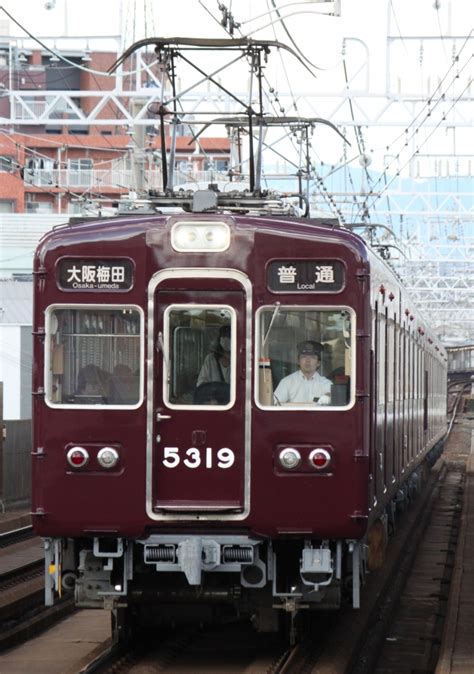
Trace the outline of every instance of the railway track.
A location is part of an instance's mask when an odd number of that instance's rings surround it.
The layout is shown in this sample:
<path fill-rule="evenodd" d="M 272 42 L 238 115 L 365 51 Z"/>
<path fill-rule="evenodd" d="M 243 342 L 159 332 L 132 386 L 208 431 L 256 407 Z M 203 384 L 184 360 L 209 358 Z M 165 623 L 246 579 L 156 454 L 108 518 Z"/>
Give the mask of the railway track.
<path fill-rule="evenodd" d="M 2 545 L 0 551 L 0 590 L 3 595 L 6 591 L 15 586 L 23 583 L 30 579 L 42 574 L 44 567 L 44 557 L 41 539 L 32 535 L 32 531 L 22 533 L 22 540 L 18 540 L 18 530 L 13 532 L 8 532 L 2 535 Z"/>
<path fill-rule="evenodd" d="M 14 544 L 34 537 L 33 529 L 31 525 L 27 525 L 13 530 L 2 532 L 0 534 L 0 549 L 5 548 Z"/>
<path fill-rule="evenodd" d="M 146 644 L 138 645 L 124 652 L 113 646 L 80 670 L 80 674 L 91 674 L 96 671 L 105 674 L 116 672 L 155 671 L 172 672 L 221 671 L 227 674 L 247 672 L 268 672 L 268 674 L 286 674 L 294 670 L 287 668 L 295 649 L 285 648 L 275 635 L 259 635 L 247 623 L 237 623 L 201 630 L 193 628 L 184 629 L 177 633 L 168 633 L 157 647 Z"/>
<path fill-rule="evenodd" d="M 47 627 L 73 609 L 72 599 L 68 598 L 56 607 L 48 608 L 44 607 L 44 557 L 41 539 L 34 536 L 31 526 L 2 533 L 0 539 L 0 652 L 29 638 L 34 634 Z"/>
<path fill-rule="evenodd" d="M 413 565 L 408 573 L 403 568 L 394 584 L 393 590 L 387 597 L 370 629 L 353 674 L 398 674 L 405 671 L 429 672 L 435 669 L 444 624 L 461 510 L 462 490 L 464 478 L 464 466 L 448 465 L 445 478 L 437 487 L 433 496 L 433 503 L 426 516 L 426 529 L 422 538 L 408 554 L 413 557 Z"/>
<path fill-rule="evenodd" d="M 369 671 L 378 674 L 399 674 L 404 671 L 429 672 L 435 669 L 442 637 L 453 570 L 461 516 L 466 463 L 469 452 L 472 429 L 472 416 L 460 414 L 453 428 L 446 453 L 447 476 L 439 490 L 439 496 L 431 512 L 425 535 L 417 548 L 413 568 L 404 588 L 400 592 L 392 616 L 377 633 L 372 632 L 372 643 L 354 674 L 362 674 Z M 362 663 L 366 658 L 367 666 Z"/>

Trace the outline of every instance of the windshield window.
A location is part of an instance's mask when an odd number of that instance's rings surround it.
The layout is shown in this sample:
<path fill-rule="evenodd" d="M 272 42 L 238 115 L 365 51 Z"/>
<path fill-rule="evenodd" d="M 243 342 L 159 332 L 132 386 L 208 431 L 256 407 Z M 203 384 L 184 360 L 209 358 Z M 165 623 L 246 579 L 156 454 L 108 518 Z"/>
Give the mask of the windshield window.
<path fill-rule="evenodd" d="M 171 306 L 167 312 L 165 326 L 164 362 L 169 375 L 165 378 L 165 398 L 171 406 L 192 405 L 230 406 L 233 402 L 235 383 L 235 317 L 234 310 L 230 307 L 209 305 L 191 307 Z"/>
<path fill-rule="evenodd" d="M 89 306 L 73 308 L 54 308 L 47 313 L 46 389 L 48 402 L 54 404 L 124 406 L 136 405 L 140 402 L 141 348 L 141 311 L 133 307 L 119 307 L 107 308 Z"/>
<path fill-rule="evenodd" d="M 354 371 L 353 355 L 354 343 L 354 313 L 347 308 L 333 308 L 283 307 L 279 306 L 262 308 L 257 315 L 257 356 L 258 360 L 256 388 L 257 402 L 262 406 L 289 408 L 344 407 L 352 403 Z"/>

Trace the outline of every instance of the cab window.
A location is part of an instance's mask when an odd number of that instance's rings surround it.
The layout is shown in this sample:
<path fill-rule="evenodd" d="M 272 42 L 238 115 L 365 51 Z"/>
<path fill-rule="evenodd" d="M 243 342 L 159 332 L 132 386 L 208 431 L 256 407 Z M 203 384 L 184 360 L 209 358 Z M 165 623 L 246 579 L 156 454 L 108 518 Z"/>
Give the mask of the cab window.
<path fill-rule="evenodd" d="M 171 407 L 192 406 L 216 406 L 220 409 L 227 409 L 233 404 L 235 397 L 235 312 L 231 307 L 225 306 L 206 305 L 186 307 L 176 305 L 168 308 L 165 315 L 164 374 L 164 398 Z"/>
<path fill-rule="evenodd" d="M 48 310 L 46 316 L 46 368 L 45 377 L 47 402 L 52 405 L 85 406 L 137 406 L 141 400 L 142 360 L 143 346 L 142 311 L 136 307 L 124 306 L 104 307 L 94 306 L 76 307 L 53 307 Z"/>
<path fill-rule="evenodd" d="M 329 407 L 345 407 L 352 404 L 354 395 L 354 350 L 355 316 L 353 311 L 347 308 L 286 307 L 278 306 L 261 308 L 257 314 L 256 398 L 258 406 L 287 409 L 295 408 L 310 409 Z"/>

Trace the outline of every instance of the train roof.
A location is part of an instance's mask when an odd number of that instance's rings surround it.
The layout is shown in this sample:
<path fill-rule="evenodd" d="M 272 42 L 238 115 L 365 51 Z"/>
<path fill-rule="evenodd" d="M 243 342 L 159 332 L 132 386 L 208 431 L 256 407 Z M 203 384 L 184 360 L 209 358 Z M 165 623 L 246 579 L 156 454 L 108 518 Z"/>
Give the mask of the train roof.
<path fill-rule="evenodd" d="M 278 215 L 254 216 L 247 214 L 195 213 L 148 214 L 135 214 L 119 215 L 111 217 L 79 218 L 75 217 L 64 223 L 55 226 L 43 236 L 38 245 L 39 249 L 51 243 L 55 245 L 60 241 L 71 243 L 74 239 L 78 241 L 93 240 L 100 234 L 101 240 L 136 236 L 156 227 L 165 229 L 178 221 L 224 221 L 240 229 L 271 230 L 284 234 L 304 236 L 334 237 L 343 241 L 358 241 L 363 248 L 368 247 L 363 239 L 355 233 L 341 227 L 336 219 L 318 217 L 314 218 L 301 218 Z"/>

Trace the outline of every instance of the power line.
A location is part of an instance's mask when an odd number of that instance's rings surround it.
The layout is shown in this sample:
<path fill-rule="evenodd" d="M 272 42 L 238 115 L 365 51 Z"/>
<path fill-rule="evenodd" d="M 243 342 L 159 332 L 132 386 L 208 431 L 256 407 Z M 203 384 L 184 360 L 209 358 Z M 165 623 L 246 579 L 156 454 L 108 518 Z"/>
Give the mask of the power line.
<path fill-rule="evenodd" d="M 46 44 L 33 34 L 2 6 L 0 6 L 0 10 L 4 12 L 10 19 L 34 41 L 55 57 L 75 68 L 80 70 L 86 72 L 102 76 L 115 78 L 117 77 L 114 73 L 110 73 L 106 71 L 100 71 L 75 63 L 60 53 L 46 45 Z M 142 70 L 138 69 L 134 71 L 127 71 L 122 74 L 125 76 L 140 74 Z M 159 63 L 158 58 L 154 63 Z M 134 33 L 135 31 L 135 23 L 134 25 Z"/>
<path fill-rule="evenodd" d="M 442 118 L 425 139 L 410 156 L 408 159 L 396 173 L 379 193 L 377 196 L 372 193 L 376 186 L 385 175 L 386 178 L 386 172 L 385 170 L 372 189 L 367 198 L 373 197 L 372 204 L 373 204 L 382 196 L 397 177 L 399 176 L 401 172 L 419 152 L 419 149 L 425 145 L 431 137 L 437 130 L 443 121 L 445 120 L 446 114 L 452 110 L 463 96 L 466 91 L 470 88 L 471 84 L 469 81 L 458 97 L 452 104 L 448 111 L 444 113 Z"/>

